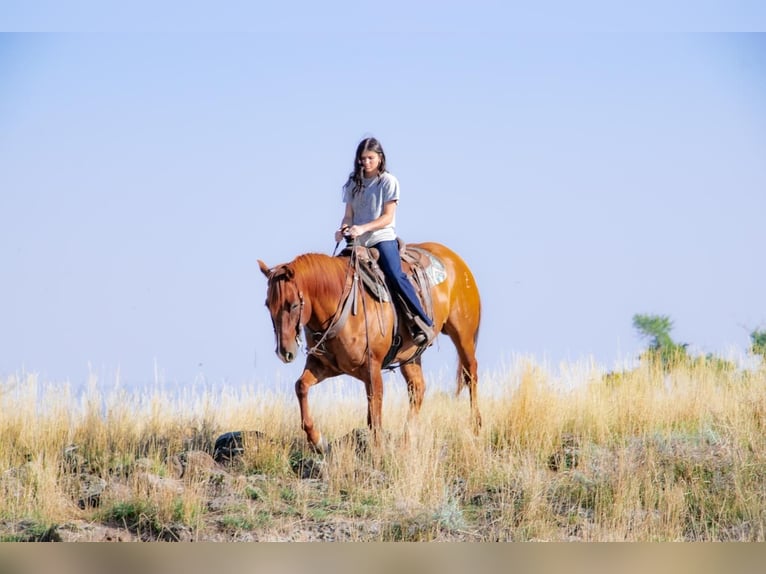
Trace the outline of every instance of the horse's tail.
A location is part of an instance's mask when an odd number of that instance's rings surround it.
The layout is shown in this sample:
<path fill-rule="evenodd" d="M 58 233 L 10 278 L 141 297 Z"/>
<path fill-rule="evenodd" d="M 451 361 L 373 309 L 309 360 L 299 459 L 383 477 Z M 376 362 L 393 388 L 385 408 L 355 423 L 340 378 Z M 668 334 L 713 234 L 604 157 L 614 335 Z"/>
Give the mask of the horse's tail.
<path fill-rule="evenodd" d="M 457 386 L 455 396 L 458 397 L 466 385 L 464 378 L 464 374 L 465 370 L 461 361 L 458 360 L 458 364 L 456 376 Z"/>

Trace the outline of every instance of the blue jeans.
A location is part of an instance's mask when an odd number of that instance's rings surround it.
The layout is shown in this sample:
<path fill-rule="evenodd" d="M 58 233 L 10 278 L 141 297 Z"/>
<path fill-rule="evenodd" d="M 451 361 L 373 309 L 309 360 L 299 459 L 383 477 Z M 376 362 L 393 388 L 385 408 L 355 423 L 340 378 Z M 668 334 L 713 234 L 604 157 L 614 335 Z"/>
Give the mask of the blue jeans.
<path fill-rule="evenodd" d="M 389 289 L 392 293 L 392 297 L 395 301 L 398 292 L 405 300 L 410 309 L 422 318 L 427 325 L 433 326 L 432 320 L 427 316 L 420 303 L 415 290 L 401 266 L 401 262 L 398 243 L 396 240 L 378 242 L 374 247 L 378 249 L 379 253 L 378 263 L 387 279 Z"/>

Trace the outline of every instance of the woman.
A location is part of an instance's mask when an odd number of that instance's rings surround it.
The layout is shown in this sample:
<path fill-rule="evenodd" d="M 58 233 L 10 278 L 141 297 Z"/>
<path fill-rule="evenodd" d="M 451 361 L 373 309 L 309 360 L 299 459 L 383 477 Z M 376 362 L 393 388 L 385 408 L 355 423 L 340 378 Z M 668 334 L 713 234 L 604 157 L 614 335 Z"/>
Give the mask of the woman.
<path fill-rule="evenodd" d="M 402 269 L 395 227 L 395 213 L 399 198 L 399 183 L 395 176 L 386 170 L 386 157 L 381 145 L 374 137 L 361 140 L 356 150 L 354 168 L 343 188 L 343 200 L 346 205 L 340 228 L 335 233 L 336 243 L 346 236 L 355 239 L 357 244 L 377 248 L 379 255 L 378 263 L 385 275 L 394 300 L 397 293 L 402 296 L 410 310 L 422 319 L 422 325 L 414 324 L 412 328 L 413 341 L 420 346 L 433 338 L 432 321 L 424 312 L 412 285 Z"/>

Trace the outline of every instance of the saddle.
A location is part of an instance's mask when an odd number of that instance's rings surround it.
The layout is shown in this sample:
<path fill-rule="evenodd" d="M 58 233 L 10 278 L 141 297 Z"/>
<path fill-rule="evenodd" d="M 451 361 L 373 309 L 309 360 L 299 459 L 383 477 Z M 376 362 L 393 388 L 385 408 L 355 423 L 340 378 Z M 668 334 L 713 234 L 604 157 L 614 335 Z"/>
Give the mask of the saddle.
<path fill-rule="evenodd" d="M 397 238 L 402 264 L 402 268 L 408 276 L 419 298 L 424 310 L 431 317 L 433 313 L 433 306 L 431 296 L 431 290 L 432 282 L 429 277 L 428 269 L 433 265 L 433 258 L 425 251 L 416 247 L 407 245 L 403 240 Z M 378 250 L 374 247 L 370 248 L 358 245 L 351 247 L 347 247 L 339 254 L 347 256 L 355 255 L 358 264 L 357 269 L 359 273 L 359 277 L 368 292 L 380 301 L 387 302 L 391 301 L 391 296 L 383 272 L 377 263 L 379 256 Z M 407 319 L 412 319 L 409 313 Z"/>
<path fill-rule="evenodd" d="M 401 238 L 397 238 L 403 269 L 409 278 L 427 316 L 433 316 L 433 304 L 430 287 L 443 281 L 446 276 L 443 264 L 431 254 L 422 249 L 406 244 Z M 356 261 L 355 267 L 359 279 L 369 293 L 379 301 L 390 302 L 392 298 L 383 272 L 377 262 L 379 255 L 376 247 L 348 246 L 338 255 L 354 257 Z M 398 335 L 398 321 L 402 321 L 407 327 L 416 324 L 422 329 L 422 319 L 414 313 L 403 303 L 395 306 L 397 320 L 394 326 L 395 341 L 383 365 L 388 365 L 401 345 L 401 341 Z M 413 359 L 421 353 L 432 342 L 427 340 L 419 349 Z"/>

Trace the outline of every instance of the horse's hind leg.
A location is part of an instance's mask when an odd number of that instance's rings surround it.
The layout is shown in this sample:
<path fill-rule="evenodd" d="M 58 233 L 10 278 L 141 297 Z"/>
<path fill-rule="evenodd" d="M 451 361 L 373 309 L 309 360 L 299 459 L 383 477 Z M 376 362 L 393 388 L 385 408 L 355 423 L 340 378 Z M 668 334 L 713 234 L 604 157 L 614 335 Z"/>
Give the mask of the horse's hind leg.
<path fill-rule="evenodd" d="M 469 390 L 472 425 L 475 433 L 481 426 L 481 417 L 478 405 L 477 387 L 478 383 L 478 363 L 476 357 L 476 335 L 478 331 L 478 325 L 473 329 L 465 329 L 461 331 L 455 329 L 453 325 L 448 322 L 444 327 L 444 331 L 450 338 L 455 346 L 458 357 L 457 384 L 456 395 L 459 395 L 463 388 L 467 386 Z"/>

